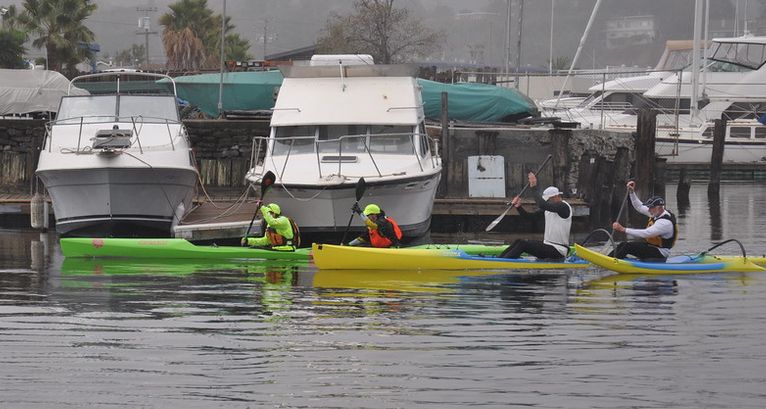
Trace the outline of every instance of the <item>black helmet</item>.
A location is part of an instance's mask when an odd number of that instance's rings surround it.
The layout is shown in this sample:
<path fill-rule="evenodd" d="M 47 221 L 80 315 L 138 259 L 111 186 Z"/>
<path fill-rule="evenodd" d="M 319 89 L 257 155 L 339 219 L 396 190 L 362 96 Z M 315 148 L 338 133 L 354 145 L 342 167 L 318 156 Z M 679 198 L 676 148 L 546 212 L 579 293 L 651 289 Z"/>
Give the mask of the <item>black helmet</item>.
<path fill-rule="evenodd" d="M 644 203 L 644 205 L 648 207 L 663 206 L 665 205 L 665 202 L 663 198 L 659 196 L 655 196 L 648 198 Z"/>

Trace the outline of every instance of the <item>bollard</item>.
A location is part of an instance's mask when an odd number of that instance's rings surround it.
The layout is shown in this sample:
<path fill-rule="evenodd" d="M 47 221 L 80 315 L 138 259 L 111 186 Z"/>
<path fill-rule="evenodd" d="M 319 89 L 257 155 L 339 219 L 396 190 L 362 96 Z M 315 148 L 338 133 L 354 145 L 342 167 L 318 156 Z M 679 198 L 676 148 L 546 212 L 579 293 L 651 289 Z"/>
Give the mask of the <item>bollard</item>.
<path fill-rule="evenodd" d="M 45 210 L 44 199 L 40 193 L 36 193 L 32 198 L 30 204 L 30 217 L 31 227 L 35 229 L 41 229 L 45 228 L 45 224 L 44 220 L 47 215 L 43 214 Z"/>

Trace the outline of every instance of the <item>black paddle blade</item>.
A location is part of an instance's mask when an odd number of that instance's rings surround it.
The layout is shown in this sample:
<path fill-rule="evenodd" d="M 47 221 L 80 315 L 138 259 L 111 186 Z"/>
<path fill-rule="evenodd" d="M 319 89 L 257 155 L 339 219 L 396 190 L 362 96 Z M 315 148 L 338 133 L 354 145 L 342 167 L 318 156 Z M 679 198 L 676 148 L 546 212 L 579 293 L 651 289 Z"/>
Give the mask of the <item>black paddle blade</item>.
<path fill-rule="evenodd" d="M 358 181 L 356 185 L 355 195 L 357 203 L 359 201 L 360 201 L 364 194 L 366 189 L 366 184 L 364 179 L 363 177 L 358 180 Z"/>
<path fill-rule="evenodd" d="M 261 181 L 261 187 L 262 191 L 274 184 L 276 178 L 274 173 L 271 171 L 267 171 L 265 175 L 263 177 Z"/>

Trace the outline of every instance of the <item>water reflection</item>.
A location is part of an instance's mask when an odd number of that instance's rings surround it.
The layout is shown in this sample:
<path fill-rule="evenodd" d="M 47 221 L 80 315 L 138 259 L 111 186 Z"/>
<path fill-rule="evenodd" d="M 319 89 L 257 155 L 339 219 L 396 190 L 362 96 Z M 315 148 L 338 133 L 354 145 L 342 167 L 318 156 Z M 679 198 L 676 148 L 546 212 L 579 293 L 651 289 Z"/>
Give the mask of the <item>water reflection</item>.
<path fill-rule="evenodd" d="M 299 407 L 368 408 L 413 407 L 443 408 L 523 406 L 553 408 L 636 408 L 762 407 L 765 398 L 763 307 L 766 303 L 766 274 L 714 274 L 683 276 L 622 276 L 592 268 L 575 271 L 511 272 L 401 271 L 316 271 L 310 263 L 240 263 L 61 259 L 55 241 L 34 232 L 0 232 L 0 374 L 2 407 Z M 678 253 L 709 248 L 714 229 L 735 233 L 753 253 L 766 248 L 766 218 L 758 204 L 766 200 L 766 185 L 723 185 L 717 214 L 708 203 L 704 185 L 694 185 L 682 225 Z"/>
<path fill-rule="evenodd" d="M 716 193 L 708 194 L 709 210 L 710 236 L 710 240 L 713 242 L 721 241 L 723 237 L 723 226 L 721 212 L 720 196 L 717 192 Z"/>

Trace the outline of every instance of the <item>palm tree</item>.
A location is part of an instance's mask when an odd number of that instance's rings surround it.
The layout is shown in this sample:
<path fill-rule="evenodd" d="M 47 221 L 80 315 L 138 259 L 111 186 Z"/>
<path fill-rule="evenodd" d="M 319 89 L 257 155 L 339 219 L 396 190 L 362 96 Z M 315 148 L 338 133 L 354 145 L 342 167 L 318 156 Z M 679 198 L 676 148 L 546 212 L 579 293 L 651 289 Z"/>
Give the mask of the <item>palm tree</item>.
<path fill-rule="evenodd" d="M 71 69 L 77 63 L 89 57 L 91 53 L 86 45 L 94 40 L 94 33 L 82 23 L 98 8 L 89 0 L 25 0 L 23 6 L 26 12 L 20 16 L 19 20 L 30 33 L 33 39 L 32 45 L 37 48 L 45 47 L 49 69 L 58 70 L 65 64 Z"/>
<path fill-rule="evenodd" d="M 160 24 L 164 26 L 162 38 L 167 58 L 168 69 L 198 69 L 205 63 L 208 53 L 205 44 L 210 32 L 214 26 L 213 12 L 207 6 L 207 0 L 181 0 L 168 6 L 171 11 L 162 15 L 159 20 Z"/>

